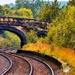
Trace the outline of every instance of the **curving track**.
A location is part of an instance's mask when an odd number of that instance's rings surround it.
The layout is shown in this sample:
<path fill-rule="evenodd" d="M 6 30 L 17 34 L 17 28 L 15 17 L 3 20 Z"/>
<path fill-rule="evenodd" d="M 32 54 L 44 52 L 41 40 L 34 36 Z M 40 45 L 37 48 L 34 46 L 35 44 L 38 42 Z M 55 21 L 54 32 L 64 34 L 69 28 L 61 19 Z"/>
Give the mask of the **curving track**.
<path fill-rule="evenodd" d="M 18 54 L 24 57 L 24 58 L 27 58 L 32 64 L 34 66 L 35 70 L 36 70 L 37 67 L 37 70 L 39 69 L 41 70 L 40 67 L 38 67 L 38 63 L 37 63 L 37 66 L 35 66 L 36 63 L 35 63 L 35 60 L 38 60 L 43 62 L 46 63 L 49 67 L 52 67 L 50 68 L 51 70 L 50 70 L 51 73 L 49 75 L 51 74 L 51 75 L 64 75 L 63 71 L 60 70 L 61 69 L 61 66 L 62 64 L 57 60 L 55 59 L 47 56 L 41 55 L 42 54 L 36 53 L 36 52 L 31 52 L 31 51 L 20 51 L 20 49 L 17 54 Z M 44 69 L 44 68 L 42 69 L 44 73 L 44 72 L 48 70 Z M 33 75 L 36 75 L 36 74 L 33 74 Z M 40 75 L 43 75 L 43 74 L 40 74 Z M 48 74 L 45 74 L 45 75 L 48 75 Z M 33 59 L 32 61 L 31 59 Z M 37 73 L 37 71 L 35 71 Z M 30 57 L 28 58 L 28 57 Z M 35 64 L 34 64 L 35 63 Z M 42 68 L 42 67 L 41 67 Z"/>
<path fill-rule="evenodd" d="M 3 75 L 7 73 L 5 72 L 7 72 L 11 69 L 12 65 L 12 62 L 10 58 L 4 55 L 0 54 L 0 75 Z"/>
<path fill-rule="evenodd" d="M 21 51 L 17 53 L 13 54 L 8 54 L 12 52 L 8 51 L 10 52 L 8 53 L 1 52 L 0 54 L 3 54 L 5 56 L 4 57 L 8 57 L 8 59 L 11 59 L 11 67 L 9 69 L 4 65 L 2 65 L 2 69 L 4 73 L 2 74 L 2 70 L 0 74 L 0 75 L 64 75 L 64 73 L 60 70 L 59 65 L 61 64 L 57 64 L 58 62 L 56 64 L 56 61 L 52 62 L 53 60 L 52 59 L 50 60 L 51 59 L 47 57 L 46 59 L 44 56 L 40 56 L 39 54 L 34 53 L 27 51 L 29 52 L 24 51 L 26 52 L 22 51 L 24 52 Z M 2 59 L 3 56 L 0 56 L 0 58 L 2 61 L 1 62 L 2 64 L 6 64 L 8 67 L 10 64 L 10 62 L 5 62 L 6 60 L 3 58 Z M 4 61 L 5 63 L 3 63 Z"/>
<path fill-rule="evenodd" d="M 13 63 L 13 65 L 10 71 L 7 72 L 6 75 L 31 75 L 32 73 L 32 66 L 28 61 L 17 55 L 13 55 L 7 54 L 5 55 L 9 56 Z"/>
<path fill-rule="evenodd" d="M 33 75 L 54 75 L 53 69 L 52 69 L 50 65 L 49 65 L 45 62 L 41 60 L 27 55 L 28 56 L 24 55 L 26 56 L 23 56 L 23 58 L 30 62 L 32 64 L 33 68 Z"/>

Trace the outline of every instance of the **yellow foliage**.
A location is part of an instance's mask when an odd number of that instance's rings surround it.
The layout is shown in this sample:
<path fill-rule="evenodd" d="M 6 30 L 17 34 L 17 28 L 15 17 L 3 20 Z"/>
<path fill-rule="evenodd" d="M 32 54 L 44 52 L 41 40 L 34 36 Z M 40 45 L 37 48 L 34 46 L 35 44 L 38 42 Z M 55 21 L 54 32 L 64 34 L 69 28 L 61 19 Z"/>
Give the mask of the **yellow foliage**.
<path fill-rule="evenodd" d="M 31 10 L 29 9 L 24 8 L 20 8 L 18 11 L 20 17 L 21 16 L 25 18 L 33 18 L 33 15 Z"/>
<path fill-rule="evenodd" d="M 70 65 L 70 66 L 75 68 L 75 55 L 74 50 L 73 50 L 69 48 L 61 48 L 57 46 L 53 45 L 51 45 L 43 43 L 32 43 L 28 44 L 24 46 L 23 46 L 22 50 L 28 50 L 37 52 L 47 55 L 54 56 L 63 61 Z"/>

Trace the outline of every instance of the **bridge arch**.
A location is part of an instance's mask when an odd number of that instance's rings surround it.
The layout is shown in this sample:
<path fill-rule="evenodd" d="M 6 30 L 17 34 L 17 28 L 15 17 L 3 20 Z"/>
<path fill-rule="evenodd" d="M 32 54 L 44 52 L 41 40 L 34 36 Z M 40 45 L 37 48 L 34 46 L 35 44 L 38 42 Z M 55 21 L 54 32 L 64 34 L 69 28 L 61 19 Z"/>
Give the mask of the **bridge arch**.
<path fill-rule="evenodd" d="M 0 25 L 0 30 L 6 30 L 14 33 L 20 38 L 21 42 L 21 48 L 25 43 L 26 45 L 26 38 L 23 32 L 15 28 L 15 27 L 3 26 Z"/>

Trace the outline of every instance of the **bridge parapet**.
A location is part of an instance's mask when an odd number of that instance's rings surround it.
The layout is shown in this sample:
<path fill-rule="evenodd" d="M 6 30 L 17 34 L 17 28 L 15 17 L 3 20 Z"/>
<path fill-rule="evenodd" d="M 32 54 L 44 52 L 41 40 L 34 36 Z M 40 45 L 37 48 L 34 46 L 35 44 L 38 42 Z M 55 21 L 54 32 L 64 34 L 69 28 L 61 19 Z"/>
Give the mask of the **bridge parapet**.
<path fill-rule="evenodd" d="M 39 28 L 46 29 L 46 28 L 49 23 L 49 22 L 35 19 L 33 19 L 21 18 L 7 17 L 0 17 L 0 25 L 4 25 L 13 26 L 18 26 L 27 27 L 28 29 L 28 27 L 33 29 L 34 28 Z"/>

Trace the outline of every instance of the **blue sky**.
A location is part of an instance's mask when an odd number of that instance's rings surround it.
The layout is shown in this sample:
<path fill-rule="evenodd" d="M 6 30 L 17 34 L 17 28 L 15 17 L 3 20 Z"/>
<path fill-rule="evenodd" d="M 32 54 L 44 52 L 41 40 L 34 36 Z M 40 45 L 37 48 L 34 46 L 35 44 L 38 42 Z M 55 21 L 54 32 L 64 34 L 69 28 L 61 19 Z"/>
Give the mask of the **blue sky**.
<path fill-rule="evenodd" d="M 0 5 L 12 3 L 15 3 L 16 0 L 0 0 Z M 57 0 L 60 1 L 69 1 L 67 0 Z M 50 0 L 48 1 L 52 1 L 54 0 Z"/>

